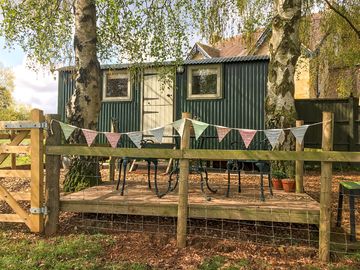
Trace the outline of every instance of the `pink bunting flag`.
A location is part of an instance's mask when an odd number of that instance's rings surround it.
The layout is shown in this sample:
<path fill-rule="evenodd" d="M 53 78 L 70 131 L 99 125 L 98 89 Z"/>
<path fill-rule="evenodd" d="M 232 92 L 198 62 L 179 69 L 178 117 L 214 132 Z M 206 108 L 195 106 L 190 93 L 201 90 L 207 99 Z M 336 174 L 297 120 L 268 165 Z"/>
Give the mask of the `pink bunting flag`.
<path fill-rule="evenodd" d="M 240 135 L 242 138 L 244 142 L 246 148 L 248 148 L 255 135 L 257 132 L 257 130 L 245 129 L 240 129 L 239 131 Z"/>
<path fill-rule="evenodd" d="M 119 140 L 121 136 L 121 135 L 122 134 L 118 133 L 105 132 L 105 135 L 112 148 L 116 148 Z"/>
<path fill-rule="evenodd" d="M 221 142 L 224 138 L 231 130 L 231 128 L 219 126 L 216 126 L 218 137 L 219 142 Z"/>
<path fill-rule="evenodd" d="M 98 133 L 97 131 L 85 129 L 82 129 L 82 131 L 85 137 L 86 141 L 89 147 L 90 145 L 91 147 L 91 145 L 96 137 Z"/>

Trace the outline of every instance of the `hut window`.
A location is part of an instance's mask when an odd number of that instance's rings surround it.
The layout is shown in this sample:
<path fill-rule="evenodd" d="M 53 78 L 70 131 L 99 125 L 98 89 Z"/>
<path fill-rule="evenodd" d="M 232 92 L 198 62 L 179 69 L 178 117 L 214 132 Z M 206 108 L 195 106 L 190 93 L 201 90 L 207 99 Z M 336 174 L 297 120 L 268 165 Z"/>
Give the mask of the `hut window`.
<path fill-rule="evenodd" d="M 131 96 L 130 77 L 128 72 L 126 71 L 108 71 L 104 73 L 103 82 L 103 100 L 106 101 L 129 101 L 131 100 Z"/>
<path fill-rule="evenodd" d="M 221 90 L 221 65 L 208 65 L 206 66 L 190 66 L 188 69 L 188 99 L 214 99 L 222 97 Z"/>

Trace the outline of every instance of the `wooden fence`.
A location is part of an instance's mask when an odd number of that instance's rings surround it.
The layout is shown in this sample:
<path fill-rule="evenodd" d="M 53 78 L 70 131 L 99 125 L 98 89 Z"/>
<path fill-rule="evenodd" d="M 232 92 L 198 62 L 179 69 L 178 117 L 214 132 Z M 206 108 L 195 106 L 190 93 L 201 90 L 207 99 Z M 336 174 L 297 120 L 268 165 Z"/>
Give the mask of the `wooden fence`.
<path fill-rule="evenodd" d="M 12 169 L 0 169 L 0 177 L 10 177 L 31 178 L 30 187 L 30 210 L 25 209 L 19 204 L 18 200 L 23 200 L 28 199 L 28 194 L 9 192 L 4 186 L 0 184 L 0 196 L 13 210 L 14 214 L 0 214 L 0 222 L 12 222 L 25 223 L 32 232 L 42 232 L 44 227 L 44 216 L 46 213 L 46 208 L 44 204 L 43 180 L 44 174 L 43 164 L 44 152 L 43 129 L 45 125 L 43 113 L 41 110 L 33 109 L 31 113 L 30 121 L 8 122 L 0 122 L 0 131 L 11 131 L 10 143 L 0 145 L 0 164 L 2 164 L 9 155 L 12 155 Z M 16 169 L 15 154 L 29 154 L 31 157 L 31 170 L 24 170 Z M 21 142 L 30 135 L 30 146 L 20 146 Z"/>
<path fill-rule="evenodd" d="M 333 113 L 325 112 L 322 119 L 323 123 L 322 134 L 322 151 L 314 152 L 303 152 L 301 146 L 296 147 L 298 151 L 291 152 L 279 151 L 265 151 L 223 150 L 189 149 L 190 131 L 190 121 L 186 120 L 185 129 L 181 144 L 181 148 L 177 150 L 163 149 L 147 149 L 96 147 L 92 147 L 69 145 L 61 145 L 61 132 L 58 122 L 53 122 L 52 131 L 47 138 L 46 147 L 46 185 L 45 189 L 46 199 L 46 205 L 49 210 L 45 223 L 45 232 L 50 235 L 56 232 L 59 221 L 60 197 L 59 185 L 60 171 L 60 155 L 119 157 L 147 158 L 180 159 L 180 173 L 178 201 L 177 243 L 180 248 L 186 246 L 188 210 L 188 187 L 189 159 L 213 160 L 291 160 L 296 161 L 298 170 L 302 171 L 302 161 L 321 161 L 320 212 L 320 218 L 319 256 L 322 261 L 328 261 L 330 254 L 330 223 L 332 168 L 332 162 L 360 162 L 360 155 L 356 152 L 345 152 L 333 151 L 333 140 L 334 122 Z M 31 146 L 32 164 L 31 182 L 32 192 L 32 207 L 41 207 L 43 195 L 41 196 L 43 171 L 41 164 L 42 151 L 41 134 L 41 129 L 32 129 L 32 135 L 33 145 Z M 42 231 L 43 214 L 30 215 L 31 220 L 29 224 L 32 231 Z M 297 182 L 299 187 L 297 192 L 302 192 L 302 178 L 298 177 Z M 28 218 L 28 214 L 23 211 L 19 214 L 25 222 Z M 1 147 L 2 153 L 9 153 L 9 146 Z M 41 113 L 31 120 L 41 122 Z M 28 148 L 16 148 L 17 152 L 22 151 L 29 152 Z M 3 199 L 8 200 L 8 193 L 1 193 Z M 10 174 L 8 172 L 2 175 Z"/>

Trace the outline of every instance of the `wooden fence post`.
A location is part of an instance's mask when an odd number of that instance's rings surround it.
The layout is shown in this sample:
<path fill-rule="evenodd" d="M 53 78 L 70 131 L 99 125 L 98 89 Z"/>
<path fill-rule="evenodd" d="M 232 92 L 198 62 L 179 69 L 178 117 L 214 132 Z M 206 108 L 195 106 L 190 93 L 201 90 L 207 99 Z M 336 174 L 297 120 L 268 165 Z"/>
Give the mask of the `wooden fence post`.
<path fill-rule="evenodd" d="M 320 198 L 320 208 L 319 241 L 319 259 L 323 262 L 328 262 L 330 258 L 330 246 L 331 224 L 331 203 L 332 169 L 332 162 L 325 161 L 327 162 L 321 162 L 321 175 Z M 322 151 L 333 151 L 333 137 L 334 117 L 333 113 L 329 112 L 323 112 L 323 122 L 322 145 Z"/>
<path fill-rule="evenodd" d="M 304 192 L 303 179 L 303 175 L 304 161 L 296 160 L 296 183 L 296 193 L 302 193 Z M 296 151 L 303 151 L 304 149 L 304 142 L 301 143 L 301 144 L 296 141 Z M 304 123 L 304 121 L 302 120 L 296 120 L 296 127 L 302 126 Z"/>
<path fill-rule="evenodd" d="M 114 181 L 115 179 L 115 167 L 116 158 L 114 157 L 110 157 L 109 164 L 109 181 Z M 118 131 L 118 121 L 115 119 L 111 119 L 111 132 L 113 132 L 117 133 Z"/>
<path fill-rule="evenodd" d="M 178 206 L 177 229 L 177 246 L 180 248 L 184 248 L 186 245 L 187 228 L 188 210 L 188 186 L 189 164 L 189 159 L 180 159 L 179 164 L 180 169 L 179 176 L 179 183 L 178 202 Z M 185 120 L 183 135 L 181 139 L 181 145 L 180 149 L 183 150 L 188 149 L 190 145 L 190 120 Z M 189 113 L 183 113 L 182 118 L 189 118 Z"/>
<path fill-rule="evenodd" d="M 44 183 L 44 164 L 43 155 L 44 157 L 43 148 L 44 143 L 43 138 L 43 128 L 32 128 L 31 131 L 31 181 L 30 185 L 31 191 L 31 208 L 33 213 L 31 215 L 31 228 L 30 228 L 32 232 L 43 232 L 44 224 L 44 216 L 41 210 L 43 208 L 44 198 L 43 181 Z M 31 121 L 38 123 L 44 122 L 44 118 L 43 111 L 34 108 L 31 112 Z"/>
<path fill-rule="evenodd" d="M 46 165 L 45 196 L 45 204 L 48 209 L 48 214 L 45 219 L 45 234 L 48 236 L 53 235 L 57 232 L 59 221 L 60 196 L 59 185 L 61 157 L 61 155 L 46 155 Z M 61 117 L 58 115 L 47 115 L 48 128 L 47 133 L 46 146 L 61 145 L 61 128 L 59 123 L 55 121 L 51 122 L 52 119 L 58 119 Z"/>

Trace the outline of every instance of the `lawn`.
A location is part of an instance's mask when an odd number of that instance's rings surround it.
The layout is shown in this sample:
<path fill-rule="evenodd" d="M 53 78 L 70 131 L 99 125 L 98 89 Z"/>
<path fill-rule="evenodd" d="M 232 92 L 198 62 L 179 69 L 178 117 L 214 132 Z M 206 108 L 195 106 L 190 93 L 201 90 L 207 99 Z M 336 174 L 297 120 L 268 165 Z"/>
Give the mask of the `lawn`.
<path fill-rule="evenodd" d="M 127 269 L 131 270 L 154 269 L 188 269 L 211 270 L 221 269 L 225 270 L 246 269 L 325 269 L 338 270 L 343 269 L 354 270 L 360 268 L 360 254 L 349 256 L 336 257 L 336 262 L 327 265 L 323 265 L 317 261 L 317 253 L 301 251 L 302 257 L 297 249 L 289 247 L 288 251 L 284 253 L 279 248 L 252 245 L 251 243 L 238 243 L 223 240 L 205 239 L 194 238 L 189 240 L 190 245 L 182 250 L 177 250 L 175 238 L 169 237 L 164 240 L 164 236 L 145 233 L 107 234 L 90 234 L 79 231 L 75 234 L 64 234 L 50 238 L 46 238 L 28 233 L 12 230 L 2 229 L 0 237 L 0 269 L 16 270 L 21 269 L 105 269 Z"/>

